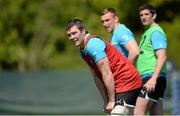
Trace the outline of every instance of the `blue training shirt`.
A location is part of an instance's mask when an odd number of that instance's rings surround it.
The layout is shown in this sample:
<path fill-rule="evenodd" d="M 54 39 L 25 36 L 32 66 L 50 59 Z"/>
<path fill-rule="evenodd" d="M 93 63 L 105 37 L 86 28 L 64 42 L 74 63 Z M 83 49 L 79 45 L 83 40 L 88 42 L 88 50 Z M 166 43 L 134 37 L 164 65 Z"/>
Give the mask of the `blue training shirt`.
<path fill-rule="evenodd" d="M 102 59 L 106 57 L 107 56 L 105 51 L 106 45 L 104 41 L 98 38 L 91 38 L 88 42 L 85 49 L 83 50 L 84 54 L 88 54 L 95 62 L 97 62 Z"/>
<path fill-rule="evenodd" d="M 116 27 L 112 35 L 111 40 L 110 40 L 112 45 L 114 45 L 120 52 L 121 50 L 121 53 L 127 57 L 128 57 L 128 52 L 125 48 L 124 46 L 131 40 L 134 40 L 134 36 L 132 32 L 123 24 L 119 24 L 118 27 Z"/>

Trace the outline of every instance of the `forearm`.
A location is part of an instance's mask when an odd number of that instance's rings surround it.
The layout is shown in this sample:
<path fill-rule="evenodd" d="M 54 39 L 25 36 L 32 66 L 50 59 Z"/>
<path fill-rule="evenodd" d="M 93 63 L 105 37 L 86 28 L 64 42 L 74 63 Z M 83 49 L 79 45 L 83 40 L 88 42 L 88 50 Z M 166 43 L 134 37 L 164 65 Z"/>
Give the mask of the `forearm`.
<path fill-rule="evenodd" d="M 108 100 L 107 93 L 105 86 L 102 81 L 95 73 L 92 68 L 91 71 L 93 75 L 93 77 L 95 84 L 99 91 L 105 103 L 107 103 Z"/>
<path fill-rule="evenodd" d="M 130 63 L 135 64 L 138 56 L 140 53 L 140 49 L 137 44 L 135 40 L 130 40 L 132 41 L 129 41 L 127 45 L 125 47 L 128 52 L 128 59 L 132 62 Z"/>
<path fill-rule="evenodd" d="M 157 57 L 157 60 L 155 70 L 152 77 L 156 79 L 158 78 L 163 67 L 166 61 L 167 56 L 166 55 L 166 51 L 164 50 L 160 50 L 156 53 Z"/>
<path fill-rule="evenodd" d="M 132 64 L 135 64 L 138 56 L 140 54 L 138 53 L 133 53 L 129 52 L 128 58 Z"/>
<path fill-rule="evenodd" d="M 156 79 L 158 78 L 162 69 L 162 68 L 166 61 L 166 56 L 160 58 L 159 59 L 158 57 L 155 70 L 152 77 Z"/>
<path fill-rule="evenodd" d="M 105 75 L 103 78 L 105 86 L 106 86 L 107 90 L 108 100 L 111 101 L 115 101 L 115 93 L 114 80 L 111 76 L 112 75 Z"/>
<path fill-rule="evenodd" d="M 114 79 L 114 78 L 109 65 L 109 61 L 108 61 L 107 57 L 103 59 L 98 62 L 97 61 L 97 66 L 99 70 L 101 73 L 103 82 L 107 91 L 107 94 L 109 102 L 111 101 L 115 101 L 115 89 L 114 82 L 115 84 Z"/>
<path fill-rule="evenodd" d="M 104 101 L 104 103 L 107 103 L 108 101 L 107 92 L 105 88 L 105 86 L 102 82 L 98 77 L 94 77 L 94 79 L 96 86 L 98 89 Z"/>

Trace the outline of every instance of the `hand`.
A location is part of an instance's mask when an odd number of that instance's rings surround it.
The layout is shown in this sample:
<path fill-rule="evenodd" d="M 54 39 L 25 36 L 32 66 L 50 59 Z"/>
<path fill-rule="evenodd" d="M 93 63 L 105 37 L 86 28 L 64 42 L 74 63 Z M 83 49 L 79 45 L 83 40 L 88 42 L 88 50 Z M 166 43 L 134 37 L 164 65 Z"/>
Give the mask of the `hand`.
<path fill-rule="evenodd" d="M 147 92 L 154 92 L 155 90 L 156 82 L 157 80 L 153 78 L 151 78 L 145 83 L 144 87 L 146 88 Z"/>
<path fill-rule="evenodd" d="M 108 113 L 110 113 L 113 109 L 115 105 L 115 101 L 109 101 L 105 107 L 104 111 Z"/>

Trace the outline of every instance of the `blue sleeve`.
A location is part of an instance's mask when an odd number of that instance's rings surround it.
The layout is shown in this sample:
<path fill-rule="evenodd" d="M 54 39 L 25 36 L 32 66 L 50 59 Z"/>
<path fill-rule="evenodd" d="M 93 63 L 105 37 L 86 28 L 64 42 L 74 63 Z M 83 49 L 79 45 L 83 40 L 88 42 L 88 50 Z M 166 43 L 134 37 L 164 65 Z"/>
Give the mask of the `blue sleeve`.
<path fill-rule="evenodd" d="M 167 48 L 167 42 L 166 38 L 161 32 L 157 31 L 153 32 L 153 33 L 151 37 L 151 39 L 154 50 L 157 50 L 162 48 L 165 49 Z"/>
<path fill-rule="evenodd" d="M 124 29 L 120 29 L 116 31 L 115 36 L 118 40 L 120 44 L 125 46 L 130 40 L 134 40 L 134 36 L 133 36 L 132 32 L 129 32 L 131 31 L 126 28 L 122 28 Z"/>
<path fill-rule="evenodd" d="M 89 56 L 96 62 L 97 62 L 103 58 L 107 56 L 105 51 L 106 45 L 104 41 L 98 38 L 92 38 L 88 41 L 86 49 Z"/>

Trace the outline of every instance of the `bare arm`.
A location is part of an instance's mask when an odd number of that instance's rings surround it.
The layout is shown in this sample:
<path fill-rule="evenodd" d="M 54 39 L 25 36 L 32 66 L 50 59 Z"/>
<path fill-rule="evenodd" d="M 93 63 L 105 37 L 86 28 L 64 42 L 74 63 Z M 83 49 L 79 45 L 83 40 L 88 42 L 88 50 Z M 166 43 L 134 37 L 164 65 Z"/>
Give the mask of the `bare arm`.
<path fill-rule="evenodd" d="M 164 64 L 165 64 L 167 56 L 166 55 L 166 49 L 160 49 L 156 51 L 157 61 L 155 71 L 153 75 L 154 78 L 158 78 L 159 75 L 161 71 Z"/>
<path fill-rule="evenodd" d="M 145 85 L 147 89 L 147 91 L 149 91 L 150 92 L 155 90 L 155 87 L 157 79 L 159 76 L 163 66 L 166 61 L 167 56 L 166 55 L 166 49 L 160 49 L 156 51 L 157 61 L 155 69 L 155 71 L 152 76 L 151 78 Z"/>
<path fill-rule="evenodd" d="M 130 63 L 135 64 L 138 56 L 140 52 L 140 49 L 137 44 L 135 40 L 130 40 L 132 41 L 129 41 L 125 47 L 129 54 L 128 55 L 128 59 L 132 62 Z"/>
<path fill-rule="evenodd" d="M 100 79 L 96 74 L 92 68 L 90 68 L 93 75 L 93 76 L 96 86 L 100 92 L 102 97 L 104 101 L 105 106 L 106 105 L 108 101 L 108 99 L 106 89 L 104 83 L 103 83 L 101 79 L 100 81 Z"/>
<path fill-rule="evenodd" d="M 102 79 L 106 88 L 107 92 L 108 99 L 108 103 L 106 107 L 106 111 L 109 112 L 114 108 L 115 102 L 115 91 L 114 82 L 114 78 L 111 71 L 109 64 L 109 61 L 107 57 L 106 57 L 102 59 L 96 63 L 97 66 L 102 75 Z"/>

